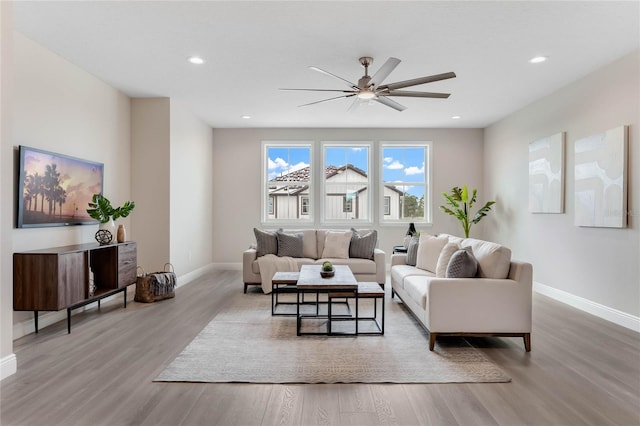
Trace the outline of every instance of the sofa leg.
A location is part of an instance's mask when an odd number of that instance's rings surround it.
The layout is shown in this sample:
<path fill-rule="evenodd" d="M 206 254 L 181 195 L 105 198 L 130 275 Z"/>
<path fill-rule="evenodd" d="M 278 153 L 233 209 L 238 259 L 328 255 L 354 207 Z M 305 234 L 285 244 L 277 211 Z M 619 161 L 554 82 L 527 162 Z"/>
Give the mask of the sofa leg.
<path fill-rule="evenodd" d="M 248 293 L 247 292 L 248 284 L 246 283 L 244 283 L 244 294 Z"/>
<path fill-rule="evenodd" d="M 430 351 L 433 351 L 435 346 L 436 336 L 436 334 L 434 333 L 430 333 L 429 340 L 429 347 Z"/>
<path fill-rule="evenodd" d="M 525 333 L 523 336 L 524 344 L 526 352 L 530 352 L 531 350 L 531 338 L 530 333 Z"/>
<path fill-rule="evenodd" d="M 395 292 L 393 288 L 391 290 L 391 298 L 393 299 L 395 296 Z"/>

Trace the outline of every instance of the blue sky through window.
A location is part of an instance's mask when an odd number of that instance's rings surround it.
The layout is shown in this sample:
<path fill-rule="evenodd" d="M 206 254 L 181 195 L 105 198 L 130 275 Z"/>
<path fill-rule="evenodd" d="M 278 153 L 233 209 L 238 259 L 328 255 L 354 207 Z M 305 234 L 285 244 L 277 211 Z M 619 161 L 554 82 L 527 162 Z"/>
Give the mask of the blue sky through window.
<path fill-rule="evenodd" d="M 331 165 L 339 167 L 347 164 L 351 164 L 359 168 L 368 174 L 368 147 L 327 147 L 325 151 L 325 166 L 329 166 Z"/>
<path fill-rule="evenodd" d="M 425 147 L 406 147 L 384 147 L 382 150 L 382 167 L 383 181 L 386 183 L 400 182 L 409 184 L 414 182 L 421 184 L 420 186 L 404 185 L 399 185 L 398 189 L 405 190 L 410 194 L 420 197 L 424 195 L 425 171 Z"/>
<path fill-rule="evenodd" d="M 268 178 L 272 179 L 280 175 L 289 173 L 309 166 L 311 151 L 310 147 L 269 147 L 267 152 L 268 162 Z"/>

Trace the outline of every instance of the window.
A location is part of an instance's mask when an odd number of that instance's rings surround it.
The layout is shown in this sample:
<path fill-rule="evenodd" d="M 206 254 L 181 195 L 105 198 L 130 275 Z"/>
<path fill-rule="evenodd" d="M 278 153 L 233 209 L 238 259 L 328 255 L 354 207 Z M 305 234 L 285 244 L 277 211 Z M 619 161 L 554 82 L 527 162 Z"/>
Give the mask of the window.
<path fill-rule="evenodd" d="M 345 195 L 343 198 L 343 212 L 347 213 L 351 213 L 352 211 L 352 199 Z"/>
<path fill-rule="evenodd" d="M 324 214 L 323 218 L 325 222 L 357 221 L 370 222 L 371 218 L 370 211 L 371 195 L 370 158 L 369 153 L 372 146 L 368 143 L 324 143 L 323 148 L 323 169 L 324 173 L 323 186 L 323 197 L 322 201 Z"/>
<path fill-rule="evenodd" d="M 431 218 L 431 209 L 428 177 L 430 172 L 429 144 L 424 143 L 413 143 L 409 144 L 381 144 L 381 174 L 382 178 L 381 195 L 384 200 L 382 221 L 389 222 L 429 222 Z"/>
<path fill-rule="evenodd" d="M 383 210 L 383 214 L 386 216 L 390 215 L 391 208 L 390 205 L 391 201 L 391 197 L 389 196 L 385 196 L 383 197 L 384 203 Z"/>
<path fill-rule="evenodd" d="M 312 220 L 312 207 L 311 202 L 313 198 L 311 145 L 307 143 L 300 143 L 296 144 L 288 143 L 263 142 L 263 177 L 264 181 L 263 192 L 263 222 L 269 222 L 303 220 Z"/>
<path fill-rule="evenodd" d="M 309 198 L 308 196 L 305 196 L 301 197 L 301 215 L 309 215 Z"/>

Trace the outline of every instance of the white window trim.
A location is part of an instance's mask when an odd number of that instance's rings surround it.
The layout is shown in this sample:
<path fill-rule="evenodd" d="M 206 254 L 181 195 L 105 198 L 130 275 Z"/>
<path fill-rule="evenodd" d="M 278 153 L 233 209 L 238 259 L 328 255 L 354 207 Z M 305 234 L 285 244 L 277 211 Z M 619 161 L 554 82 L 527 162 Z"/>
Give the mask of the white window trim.
<path fill-rule="evenodd" d="M 375 155 L 375 150 L 373 141 L 322 141 L 320 144 L 321 158 L 321 162 L 319 169 L 322 174 L 319 180 L 320 184 L 320 188 L 318 192 L 320 203 L 320 210 L 319 215 L 322 226 L 331 226 L 370 225 L 374 224 L 374 199 L 377 193 L 375 189 L 375 173 L 373 165 L 373 158 Z M 326 147 L 343 147 L 347 148 L 362 147 L 368 149 L 367 170 L 368 187 L 370 191 L 367 202 L 368 215 L 368 219 L 361 219 L 343 220 L 345 219 L 331 220 L 326 218 L 325 174 L 326 152 Z"/>
<path fill-rule="evenodd" d="M 261 142 L 261 159 L 262 163 L 261 168 L 261 224 L 270 226 L 283 225 L 290 225 L 297 222 L 314 223 L 314 193 L 315 189 L 314 178 L 315 170 L 314 157 L 315 157 L 313 141 L 273 141 L 267 140 Z M 309 215 L 304 215 L 298 214 L 299 218 L 285 219 L 269 219 L 268 208 L 268 194 L 267 183 L 268 181 L 267 150 L 272 147 L 280 147 L 285 148 L 289 147 L 296 148 L 309 148 L 310 157 L 309 158 L 310 171 L 309 182 Z M 276 207 L 275 200 L 274 201 L 274 208 Z"/>
<path fill-rule="evenodd" d="M 425 216 L 421 221 L 414 218 L 406 219 L 386 219 L 384 212 L 384 202 L 380 203 L 379 208 L 379 219 L 378 223 L 383 226 L 386 225 L 400 224 L 404 225 L 412 222 L 430 226 L 432 225 L 433 212 L 432 193 L 432 168 L 433 146 L 431 141 L 381 141 L 378 147 L 379 169 L 380 177 L 378 181 L 379 188 L 379 199 L 383 200 L 385 184 L 383 180 L 384 176 L 383 170 L 384 164 L 384 148 L 408 148 L 425 147 L 425 158 L 424 160 L 426 169 L 424 187 L 425 207 Z M 404 184 L 411 185 L 413 182 L 399 182 L 399 184 Z"/>

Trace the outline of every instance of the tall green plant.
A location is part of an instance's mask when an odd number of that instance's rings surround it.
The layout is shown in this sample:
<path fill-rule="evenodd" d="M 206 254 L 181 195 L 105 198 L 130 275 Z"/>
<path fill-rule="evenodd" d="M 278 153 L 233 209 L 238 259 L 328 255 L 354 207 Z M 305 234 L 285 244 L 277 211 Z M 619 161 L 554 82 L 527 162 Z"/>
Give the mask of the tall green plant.
<path fill-rule="evenodd" d="M 92 202 L 88 203 L 90 208 L 86 210 L 90 217 L 104 223 L 108 223 L 112 217 L 115 220 L 121 217 L 127 217 L 132 212 L 135 207 L 135 202 L 131 201 L 127 201 L 121 207 L 113 208 L 109 200 L 101 194 L 94 194 L 92 198 Z"/>
<path fill-rule="evenodd" d="M 463 228 L 466 237 L 468 239 L 471 226 L 478 223 L 481 219 L 487 215 L 495 201 L 489 201 L 474 214 L 473 218 L 470 217 L 472 208 L 477 199 L 477 189 L 473 189 L 470 199 L 467 186 L 465 184 L 463 188 L 455 187 L 452 189 L 451 194 L 443 193 L 446 203 L 450 207 L 444 206 L 439 206 L 444 212 L 457 218 L 460 222 Z"/>

